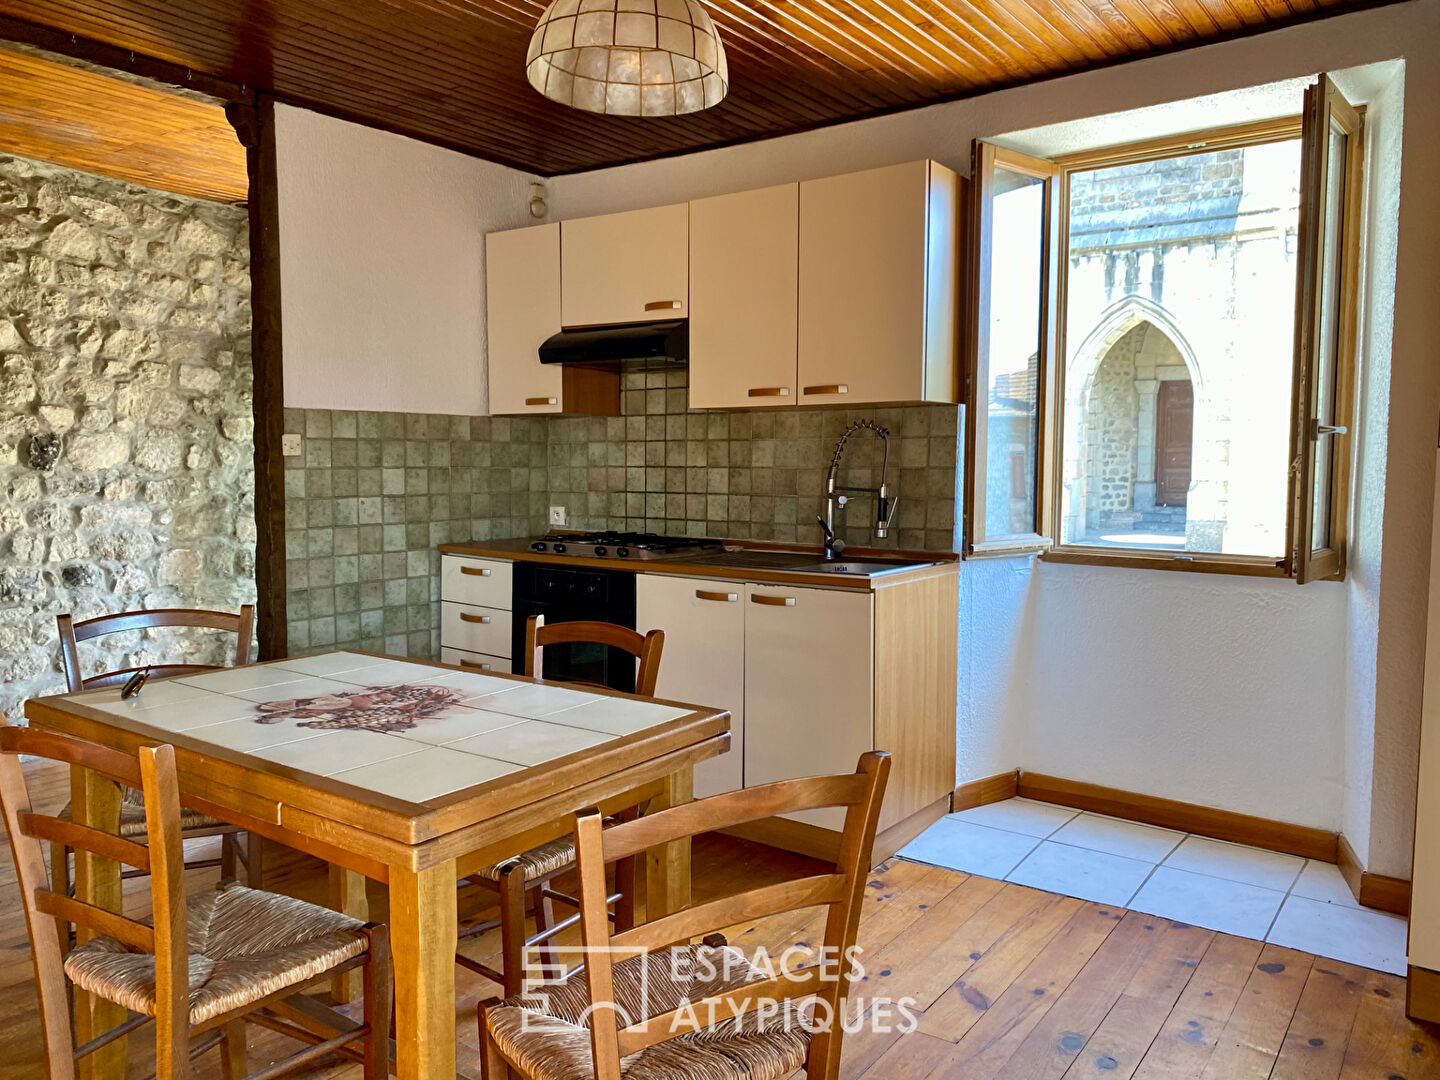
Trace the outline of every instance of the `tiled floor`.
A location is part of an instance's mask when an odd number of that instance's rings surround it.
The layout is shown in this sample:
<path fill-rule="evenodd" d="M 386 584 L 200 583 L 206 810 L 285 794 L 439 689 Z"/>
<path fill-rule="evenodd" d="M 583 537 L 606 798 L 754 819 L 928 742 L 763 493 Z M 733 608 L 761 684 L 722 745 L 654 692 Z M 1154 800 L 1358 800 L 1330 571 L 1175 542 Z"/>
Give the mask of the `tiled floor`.
<path fill-rule="evenodd" d="M 1348 963 L 1403 975 L 1406 969 L 1406 920 L 1360 907 L 1334 865 L 1022 799 L 1012 799 L 946 816 L 898 852 L 901 857 L 1187 922 L 1229 934 L 1271 942 Z"/>

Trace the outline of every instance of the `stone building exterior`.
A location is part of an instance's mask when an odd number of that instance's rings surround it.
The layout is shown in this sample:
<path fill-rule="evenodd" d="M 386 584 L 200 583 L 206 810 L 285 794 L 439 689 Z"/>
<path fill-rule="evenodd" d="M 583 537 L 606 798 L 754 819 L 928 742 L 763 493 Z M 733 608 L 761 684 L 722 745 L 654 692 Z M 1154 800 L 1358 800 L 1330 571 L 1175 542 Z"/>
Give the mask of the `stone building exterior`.
<path fill-rule="evenodd" d="M 26 698 L 63 689 L 54 616 L 66 611 L 81 619 L 113 610 L 170 606 L 228 608 L 254 601 L 253 431 L 247 214 L 243 208 L 176 196 L 14 157 L 0 156 L 0 709 L 13 722 Z M 222 662 L 226 645 L 201 631 L 162 631 L 152 638 L 119 634 L 89 656 L 92 669 L 144 664 L 160 657 L 199 663 Z"/>
<path fill-rule="evenodd" d="M 1067 303 L 1062 538 L 1069 543 L 1121 543 L 1254 555 L 1279 555 L 1283 548 L 1286 464 L 1292 360 L 1299 155 L 1297 140 L 1105 168 L 1072 175 Z"/>

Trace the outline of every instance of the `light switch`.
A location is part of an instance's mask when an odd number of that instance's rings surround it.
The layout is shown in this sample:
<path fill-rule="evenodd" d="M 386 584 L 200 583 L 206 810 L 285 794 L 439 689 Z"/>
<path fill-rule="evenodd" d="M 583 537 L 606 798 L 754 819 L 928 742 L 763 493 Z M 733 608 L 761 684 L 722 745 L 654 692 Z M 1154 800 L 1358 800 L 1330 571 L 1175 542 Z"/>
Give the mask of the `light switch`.
<path fill-rule="evenodd" d="M 302 455 L 302 436 L 299 434 L 293 434 L 287 433 L 282 435 L 282 445 L 281 443 L 282 456 L 289 457 Z"/>

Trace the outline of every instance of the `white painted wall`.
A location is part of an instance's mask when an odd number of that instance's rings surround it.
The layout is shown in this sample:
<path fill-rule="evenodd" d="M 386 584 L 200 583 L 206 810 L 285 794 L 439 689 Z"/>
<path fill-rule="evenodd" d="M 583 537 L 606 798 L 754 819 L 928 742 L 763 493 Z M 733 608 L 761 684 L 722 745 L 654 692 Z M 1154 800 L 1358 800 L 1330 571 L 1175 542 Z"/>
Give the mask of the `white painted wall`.
<path fill-rule="evenodd" d="M 477 415 L 486 412 L 483 236 L 490 231 L 528 223 L 528 174 L 410 139 L 280 104 L 276 107 L 285 405 L 292 407 Z"/>
<path fill-rule="evenodd" d="M 1406 876 L 1412 835 L 1436 411 L 1440 398 L 1440 310 L 1435 251 L 1440 249 L 1440 208 L 1432 184 L 1440 163 L 1440 0 L 1413 1 L 945 104 L 784 138 L 554 179 L 549 206 L 555 219 L 603 213 L 930 157 L 968 175 L 970 141 L 1404 57 L 1404 70 L 1380 79 L 1371 120 L 1375 166 L 1368 215 L 1372 249 L 1367 274 L 1358 484 L 1351 573 L 1346 583 L 1305 586 L 1228 577 L 1039 564 L 1023 558 L 970 563 L 961 570 L 961 696 L 957 724 L 961 781 L 1022 767 L 1344 832 L 1370 870 Z M 1090 673 L 1123 658 L 1130 676 L 1105 678 Z M 1101 123 L 1096 138 L 1114 143 L 1114 126 Z M 1162 656 L 1168 671 L 1144 675 Z"/>

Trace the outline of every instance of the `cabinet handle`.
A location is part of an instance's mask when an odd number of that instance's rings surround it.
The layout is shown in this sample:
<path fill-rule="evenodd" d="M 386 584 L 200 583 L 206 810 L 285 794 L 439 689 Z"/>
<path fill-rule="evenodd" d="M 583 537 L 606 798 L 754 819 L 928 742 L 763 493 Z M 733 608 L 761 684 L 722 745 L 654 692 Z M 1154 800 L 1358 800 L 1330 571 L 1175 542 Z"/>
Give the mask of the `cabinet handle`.
<path fill-rule="evenodd" d="M 488 671 L 493 670 L 493 664 L 470 661 L 461 659 L 459 662 L 459 667 Z"/>
<path fill-rule="evenodd" d="M 787 397 L 791 394 L 789 387 L 760 387 L 758 388 L 750 388 L 748 391 L 748 397 Z"/>
<path fill-rule="evenodd" d="M 490 576 L 493 572 L 488 568 L 481 568 L 462 566 L 459 571 L 464 575 L 475 576 Z"/>
<path fill-rule="evenodd" d="M 848 393 L 848 384 L 828 384 L 805 387 L 803 391 L 804 395 L 817 395 L 844 394 Z"/>
<path fill-rule="evenodd" d="M 751 596 L 751 602 L 771 606 L 778 606 L 793 607 L 796 599 L 792 597 L 755 594 Z"/>
<path fill-rule="evenodd" d="M 461 612 L 459 615 L 460 620 L 469 623 L 490 624 L 492 620 L 492 616 L 477 615 Z"/>
<path fill-rule="evenodd" d="M 678 310 L 682 309 L 682 302 L 679 300 L 663 300 L 659 301 L 651 301 L 644 304 L 644 310 L 648 312 L 653 311 Z"/>
<path fill-rule="evenodd" d="M 725 602 L 734 602 L 738 601 L 738 593 L 711 591 L 697 589 L 694 595 L 699 599 L 708 601 Z"/>
<path fill-rule="evenodd" d="M 549 406 L 557 404 L 557 399 L 554 397 L 530 397 L 525 399 L 526 406 Z"/>

